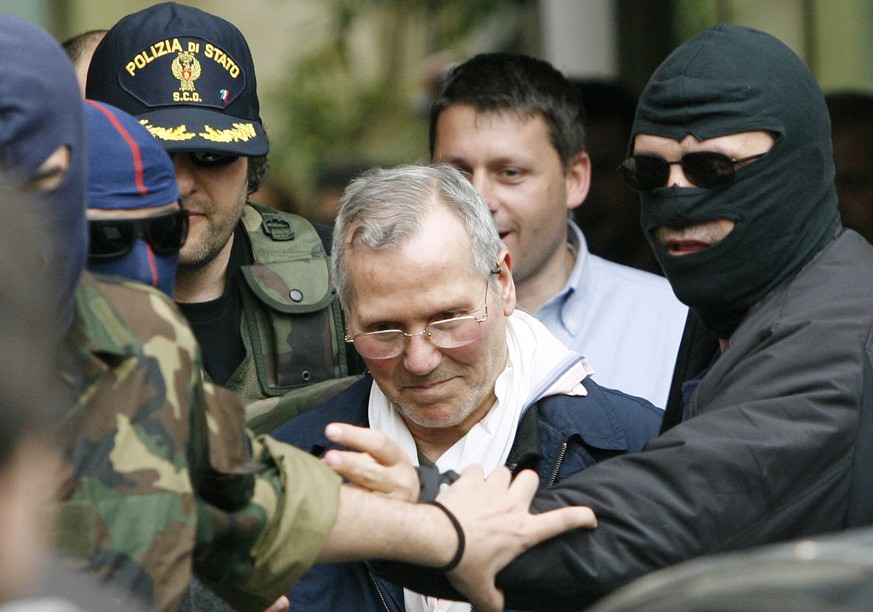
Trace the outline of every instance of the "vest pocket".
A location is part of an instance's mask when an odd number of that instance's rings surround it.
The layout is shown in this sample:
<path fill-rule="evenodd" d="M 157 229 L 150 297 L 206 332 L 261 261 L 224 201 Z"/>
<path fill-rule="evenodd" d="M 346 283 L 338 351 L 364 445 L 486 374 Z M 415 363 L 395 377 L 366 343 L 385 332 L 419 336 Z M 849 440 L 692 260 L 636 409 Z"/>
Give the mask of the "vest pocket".
<path fill-rule="evenodd" d="M 252 344 L 251 348 L 262 390 L 268 396 L 279 395 L 291 389 L 346 375 L 346 363 L 340 311 L 333 289 L 329 285 L 328 258 L 315 256 L 294 260 L 244 266 L 242 270 L 244 280 L 243 287 L 244 318 Z"/>

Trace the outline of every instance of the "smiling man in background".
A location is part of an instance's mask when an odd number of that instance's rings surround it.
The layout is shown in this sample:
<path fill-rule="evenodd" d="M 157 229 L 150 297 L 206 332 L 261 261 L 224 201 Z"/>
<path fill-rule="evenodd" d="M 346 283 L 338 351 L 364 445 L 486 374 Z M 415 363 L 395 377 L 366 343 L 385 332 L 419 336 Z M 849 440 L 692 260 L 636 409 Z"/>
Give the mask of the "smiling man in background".
<path fill-rule="evenodd" d="M 435 97 L 430 113 L 430 147 L 433 160 L 454 166 L 466 174 L 488 204 L 501 238 L 512 253 L 519 306 L 536 316 L 562 342 L 588 359 L 599 384 L 645 398 L 664 409 L 687 313 L 664 278 L 591 255 L 582 231 L 568 216 L 573 209 L 583 205 L 590 185 L 591 162 L 585 147 L 584 112 L 579 90 L 547 62 L 527 56 L 495 53 L 479 55 L 452 69 Z"/>

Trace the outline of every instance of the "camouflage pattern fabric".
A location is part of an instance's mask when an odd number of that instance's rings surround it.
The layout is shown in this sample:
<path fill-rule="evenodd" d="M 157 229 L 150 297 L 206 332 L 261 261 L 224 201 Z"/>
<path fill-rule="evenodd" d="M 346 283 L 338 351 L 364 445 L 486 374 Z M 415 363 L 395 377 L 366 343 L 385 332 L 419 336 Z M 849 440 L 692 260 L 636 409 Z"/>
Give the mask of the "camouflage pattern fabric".
<path fill-rule="evenodd" d="M 283 407 L 293 406 L 292 413 L 312 404 L 313 394 L 307 390 L 308 386 L 348 375 L 341 308 L 330 282 L 329 257 L 317 232 L 310 222 L 300 217 L 249 203 L 244 208 L 241 220 L 252 245 L 253 265 L 243 266 L 241 287 L 244 311 L 240 330 L 248 356 L 227 383 L 227 387 L 237 392 L 245 405 L 259 400 L 283 397 Z"/>
<path fill-rule="evenodd" d="M 247 424 L 250 429 L 257 434 L 265 434 L 270 432 L 309 409 L 323 404 L 364 376 L 354 375 L 325 381 L 313 384 L 280 397 L 268 398 L 250 403 L 245 406 Z"/>
<path fill-rule="evenodd" d="M 237 609 L 262 609 L 284 591 L 311 565 L 335 519 L 340 479 L 313 457 L 267 437 L 255 437 L 244 425 L 243 407 L 234 393 L 204 381 L 196 339 L 178 309 L 162 293 L 139 284 L 95 277 L 86 273 L 77 292 L 76 321 L 68 339 L 76 355 L 64 365 L 64 375 L 78 401 L 65 420 L 62 436 L 65 463 L 56 496 L 60 503 L 58 537 L 61 549 L 114 586 L 128 590 L 154 610 L 174 610 L 193 572 L 204 579 L 222 584 Z"/>

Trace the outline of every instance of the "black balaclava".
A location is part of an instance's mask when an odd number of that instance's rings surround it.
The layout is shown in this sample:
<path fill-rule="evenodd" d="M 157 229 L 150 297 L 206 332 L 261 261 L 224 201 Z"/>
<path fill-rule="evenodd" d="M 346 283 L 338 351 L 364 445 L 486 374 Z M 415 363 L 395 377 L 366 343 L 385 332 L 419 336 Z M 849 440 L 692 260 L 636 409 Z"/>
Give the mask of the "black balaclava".
<path fill-rule="evenodd" d="M 85 215 L 85 189 L 86 159 L 83 109 L 80 101 L 81 95 L 71 62 L 57 41 L 36 25 L 8 14 L 0 14 L 0 154 L 0 166 L 18 181 L 25 181 L 31 178 L 43 162 L 60 146 L 69 146 L 71 165 L 60 186 L 33 199 L 41 232 L 40 254 L 58 284 L 46 295 L 59 296 L 55 318 L 60 333 L 65 333 L 72 322 L 75 302 L 75 289 L 85 265 L 88 239 Z"/>
<path fill-rule="evenodd" d="M 720 25 L 700 33 L 673 52 L 653 74 L 640 99 L 628 149 L 632 154 L 636 134 L 651 134 L 680 141 L 689 133 L 699 141 L 741 132 L 762 130 L 772 132 L 776 142 L 765 156 L 737 170 L 734 183 L 713 189 L 665 187 L 641 195 L 641 225 L 677 297 L 697 313 L 706 328 L 723 338 L 729 338 L 750 307 L 781 282 L 793 275 L 841 230 L 837 208 L 828 113 L 821 90 L 803 62 L 788 47 L 767 33 L 743 27 Z M 735 220 L 734 230 L 722 241 L 702 251 L 679 256 L 671 255 L 655 241 L 654 232 L 658 226 L 681 227 L 719 219 Z"/>

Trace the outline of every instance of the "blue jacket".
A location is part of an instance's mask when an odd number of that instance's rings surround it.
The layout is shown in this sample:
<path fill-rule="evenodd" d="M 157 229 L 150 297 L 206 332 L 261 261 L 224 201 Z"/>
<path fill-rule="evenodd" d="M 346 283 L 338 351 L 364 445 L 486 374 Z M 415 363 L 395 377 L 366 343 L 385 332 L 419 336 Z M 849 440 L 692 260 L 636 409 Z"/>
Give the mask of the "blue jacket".
<path fill-rule="evenodd" d="M 588 396 L 549 396 L 529 407 L 522 418 L 507 463 L 514 473 L 527 468 L 538 471 L 541 488 L 549 487 L 567 476 L 612 456 L 641 450 L 645 443 L 658 434 L 662 413 L 646 400 L 601 387 L 587 378 L 584 383 Z M 376 576 L 366 563 L 319 564 L 309 570 L 288 594 L 294 610 L 306 612 L 345 610 L 378 611 L 404 611 L 402 587 Z M 366 376 L 329 401 L 288 422 L 272 432 L 271 436 L 320 456 L 332 448 L 339 448 L 324 436 L 325 425 L 337 421 L 368 427 L 368 406 L 372 377 Z"/>

